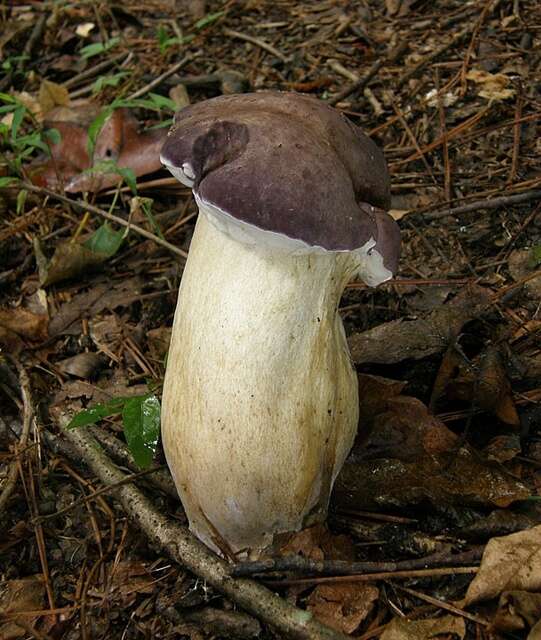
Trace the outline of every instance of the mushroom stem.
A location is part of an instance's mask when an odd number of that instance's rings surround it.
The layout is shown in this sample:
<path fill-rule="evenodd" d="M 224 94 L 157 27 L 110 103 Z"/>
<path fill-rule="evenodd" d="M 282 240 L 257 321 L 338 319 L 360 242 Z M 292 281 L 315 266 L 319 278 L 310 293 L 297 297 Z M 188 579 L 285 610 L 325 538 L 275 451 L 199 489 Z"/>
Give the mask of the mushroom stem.
<path fill-rule="evenodd" d="M 341 319 L 336 310 L 345 285 L 358 264 L 352 254 L 336 252 L 293 252 L 287 247 L 265 247 L 239 242 L 237 234 L 217 223 L 216 216 L 200 205 L 200 211 L 180 289 L 163 392 L 162 433 L 166 457 L 194 533 L 212 549 L 256 552 L 271 543 L 275 534 L 297 530 L 325 518 L 332 485 L 353 443 L 358 421 L 358 392 Z"/>

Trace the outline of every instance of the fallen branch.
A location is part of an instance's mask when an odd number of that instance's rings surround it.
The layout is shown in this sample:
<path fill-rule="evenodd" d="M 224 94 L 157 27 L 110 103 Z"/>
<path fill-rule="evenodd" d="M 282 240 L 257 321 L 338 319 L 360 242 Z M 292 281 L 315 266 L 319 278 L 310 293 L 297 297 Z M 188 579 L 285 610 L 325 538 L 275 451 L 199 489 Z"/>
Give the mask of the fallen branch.
<path fill-rule="evenodd" d="M 481 546 L 464 552 L 455 554 L 449 553 L 437 553 L 426 557 L 396 562 L 352 562 L 344 560 L 327 560 L 319 561 L 301 556 L 289 556 L 237 563 L 231 570 L 231 575 L 235 577 L 245 577 L 263 573 L 289 571 L 306 574 L 335 575 L 371 574 L 385 572 L 405 571 L 450 565 L 470 565 L 481 560 L 483 549 Z"/>
<path fill-rule="evenodd" d="M 423 217 L 427 220 L 441 219 L 441 218 L 484 209 L 493 209 L 505 206 L 518 204 L 531 201 L 541 200 L 541 190 L 531 190 L 520 193 L 511 195 L 497 197 L 475 201 L 470 203 L 447 209 L 424 214 Z"/>
<path fill-rule="evenodd" d="M 207 582 L 245 610 L 274 628 L 288 638 L 303 640 L 345 640 L 346 636 L 327 627 L 316 621 L 310 612 L 298 609 L 261 585 L 246 579 L 235 579 L 230 576 L 227 563 L 219 558 L 201 543 L 185 528 L 167 519 L 141 491 L 131 484 L 118 486 L 115 492 L 125 511 L 147 536 L 151 542 L 163 549 L 171 558 Z M 59 419 L 66 438 L 74 447 L 80 457 L 98 478 L 106 485 L 122 482 L 124 475 L 107 456 L 93 437 L 84 429 L 65 430 L 69 418 L 62 415 Z"/>

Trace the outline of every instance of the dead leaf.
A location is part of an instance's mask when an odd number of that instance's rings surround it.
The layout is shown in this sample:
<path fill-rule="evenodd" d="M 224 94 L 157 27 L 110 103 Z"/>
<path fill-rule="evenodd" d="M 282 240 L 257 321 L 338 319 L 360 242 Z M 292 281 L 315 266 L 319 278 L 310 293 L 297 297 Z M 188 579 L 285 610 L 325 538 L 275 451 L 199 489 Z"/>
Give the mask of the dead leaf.
<path fill-rule="evenodd" d="M 527 249 L 519 249 L 511 252 L 508 262 L 509 271 L 514 280 L 518 281 L 530 275 L 535 271 L 531 264 L 531 252 Z M 524 283 L 524 291 L 529 297 L 535 300 L 541 300 L 541 275 Z"/>
<path fill-rule="evenodd" d="M 24 338 L 34 341 L 38 341 L 45 340 L 48 336 L 48 329 L 49 319 L 47 314 L 35 314 L 21 307 L 10 309 L 0 309 L 0 325 Z"/>
<path fill-rule="evenodd" d="M 103 365 L 103 359 L 99 354 L 91 352 L 86 353 L 81 353 L 56 363 L 57 368 L 62 372 L 79 378 L 86 379 L 94 377 L 98 371 Z"/>
<path fill-rule="evenodd" d="M 318 585 L 310 595 L 307 601 L 307 607 L 320 622 L 338 631 L 348 634 L 353 633 L 365 618 L 370 614 L 379 595 L 379 589 L 371 584 L 353 583 L 340 584 Z"/>
<path fill-rule="evenodd" d="M 130 305 L 140 297 L 142 285 L 140 278 L 134 277 L 129 279 L 111 283 L 100 282 L 88 290 L 78 294 L 61 306 L 59 310 L 53 317 L 49 326 L 49 335 L 55 336 L 67 331 L 77 320 L 83 317 L 92 318 L 102 310 L 107 308 L 112 310 L 118 307 Z"/>
<path fill-rule="evenodd" d="M 37 259 L 40 277 L 40 284 L 43 286 L 49 286 L 58 282 L 75 277 L 80 274 L 88 271 L 107 261 L 109 256 L 91 251 L 80 243 L 67 241 L 57 244 L 53 255 L 50 261 L 44 263 L 41 259 Z"/>
<path fill-rule="evenodd" d="M 530 492 L 526 486 L 505 473 L 496 465 L 487 462 L 467 447 L 462 447 L 458 452 L 437 456 L 425 454 L 412 462 L 405 462 L 396 458 L 381 457 L 371 460 L 356 460 L 353 456 L 347 461 L 337 478 L 333 494 L 336 504 L 341 508 L 359 510 L 378 510 L 388 508 L 403 508 L 428 502 L 440 509 L 444 506 L 505 507 L 517 500 L 524 500 L 530 496 Z"/>
<path fill-rule="evenodd" d="M 401 319 L 386 323 L 364 332 L 351 335 L 348 340 L 352 357 L 355 363 L 374 363 L 387 364 L 399 362 L 408 359 L 420 359 L 443 351 L 458 334 L 465 324 L 481 314 L 491 304 L 491 296 L 488 290 L 477 285 L 468 285 L 456 295 L 454 299 L 423 317 L 410 320 Z"/>
<path fill-rule="evenodd" d="M 4 581 L 0 587 L 0 612 L 7 614 L 22 611 L 40 610 L 43 607 L 45 599 L 45 586 L 42 574 L 37 574 L 26 578 Z M 23 628 L 16 624 L 17 617 L 15 620 L 6 622 L 0 625 L 0 637 L 4 640 L 9 640 L 21 637 L 27 635 L 27 631 Z M 29 616 L 25 615 L 24 619 L 27 624 L 33 624 L 37 617 Z"/>
<path fill-rule="evenodd" d="M 497 629 L 505 632 L 524 631 L 529 629 L 541 619 L 541 593 L 532 593 L 525 591 L 511 591 L 507 592 L 503 592 L 498 603 L 498 610 L 493 621 L 493 626 Z"/>
<path fill-rule="evenodd" d="M 511 81 L 509 77 L 501 73 L 493 74 L 487 71 L 480 69 L 472 69 L 467 73 L 466 78 L 481 86 L 481 88 L 478 93 L 481 97 L 485 98 L 491 101 L 498 101 L 507 99 L 512 97 L 516 94 L 514 88 L 509 88 Z"/>
<path fill-rule="evenodd" d="M 324 524 L 319 524 L 314 526 L 306 528 L 288 537 L 287 542 L 280 547 L 278 553 L 282 556 L 292 555 L 301 556 L 317 561 L 326 559 L 341 560 L 351 560 L 355 559 L 355 551 L 351 540 L 348 536 L 332 534 Z"/>
<path fill-rule="evenodd" d="M 42 113 L 45 115 L 57 106 L 69 106 L 70 100 L 68 90 L 63 86 L 48 80 L 42 80 L 39 91 L 38 98 Z"/>
<path fill-rule="evenodd" d="M 387 399 L 385 407 L 372 404 L 373 408 L 371 418 L 366 416 L 366 422 L 359 422 L 367 427 L 366 435 L 361 434 L 352 451 L 353 457 L 362 459 L 387 458 L 394 458 L 404 461 L 413 461 L 429 454 L 436 454 L 446 452 L 452 449 L 457 441 L 457 436 L 445 426 L 443 422 L 430 413 L 425 405 L 418 399 L 406 396 L 398 396 Z M 362 416 L 366 415 L 363 409 Z"/>
<path fill-rule="evenodd" d="M 69 192 L 87 191 L 92 192 L 116 186 L 122 177 L 113 170 L 103 168 L 90 172 L 92 164 L 106 161 L 115 161 L 118 167 L 131 169 L 137 177 L 162 169 L 159 155 L 167 133 L 166 128 L 139 132 L 140 125 L 130 110 L 124 108 L 116 109 L 105 122 L 97 135 L 92 159 L 88 154 L 88 128 L 99 113 L 99 107 L 89 103 L 83 103 L 75 107 L 57 106 L 51 109 L 45 123 L 47 127 L 56 129 L 60 135 L 60 141 L 51 145 L 51 159 L 42 158 L 28 166 L 33 183 L 51 188 L 62 186 Z"/>
<path fill-rule="evenodd" d="M 394 618 L 385 630 L 381 636 L 381 640 L 427 640 L 441 636 L 447 636 L 450 634 L 461 639 L 465 637 L 466 629 L 464 618 L 447 615 L 436 619 L 432 619 L 416 621 L 412 621 L 405 618 Z"/>
<path fill-rule="evenodd" d="M 503 591 L 515 591 L 519 590 L 534 591 L 541 590 L 541 525 L 528 530 L 516 533 L 503 537 L 492 538 L 486 546 L 479 571 L 468 588 L 464 603 L 469 604 L 498 597 Z"/>

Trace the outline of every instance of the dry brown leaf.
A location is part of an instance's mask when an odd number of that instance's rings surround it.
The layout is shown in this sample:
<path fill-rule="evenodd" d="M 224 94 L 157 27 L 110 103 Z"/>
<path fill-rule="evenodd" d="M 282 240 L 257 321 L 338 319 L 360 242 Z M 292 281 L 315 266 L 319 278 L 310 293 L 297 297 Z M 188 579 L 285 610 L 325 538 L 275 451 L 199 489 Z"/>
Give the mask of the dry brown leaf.
<path fill-rule="evenodd" d="M 376 451 L 373 460 L 360 460 L 353 456 L 347 461 L 337 479 L 334 490 L 334 500 L 339 507 L 347 509 L 376 510 L 390 508 L 403 508 L 428 502 L 440 509 L 444 506 L 505 507 L 515 501 L 527 499 L 531 494 L 527 487 L 504 472 L 496 465 L 486 462 L 476 453 L 463 446 L 458 452 L 439 456 L 429 455 L 425 453 L 412 462 L 405 462 L 396 458 L 383 457 Z"/>
<path fill-rule="evenodd" d="M 35 314 L 21 307 L 10 309 L 0 309 L 0 326 L 13 332 L 24 338 L 35 341 L 44 340 L 48 337 L 48 327 L 49 319 L 47 314 Z"/>
<path fill-rule="evenodd" d="M 532 593 L 525 591 L 510 591 L 502 593 L 498 605 L 498 610 L 493 621 L 493 626 L 497 629 L 505 632 L 524 631 L 535 625 L 541 618 L 541 593 Z"/>
<path fill-rule="evenodd" d="M 427 640 L 441 636 L 450 634 L 461 639 L 465 637 L 466 629 L 464 618 L 447 615 L 436 619 L 423 620 L 419 621 L 412 621 L 405 618 L 394 618 L 385 630 L 381 636 L 381 640 Z"/>
<path fill-rule="evenodd" d="M 355 363 L 374 363 L 387 364 L 399 362 L 408 359 L 420 359 L 445 350 L 465 324 L 482 313 L 491 303 L 491 296 L 489 291 L 477 285 L 469 285 L 459 292 L 454 299 L 423 317 L 413 320 L 396 320 L 383 324 L 364 332 L 351 335 L 348 340 L 352 357 Z"/>
<path fill-rule="evenodd" d="M 68 90 L 63 86 L 48 80 L 42 80 L 39 91 L 39 102 L 43 114 L 46 114 L 54 108 L 58 106 L 62 106 L 66 107 L 70 105 L 70 100 Z"/>
<path fill-rule="evenodd" d="M 103 364 L 103 359 L 99 354 L 91 352 L 84 352 L 56 363 L 56 365 L 60 371 L 79 378 L 86 379 L 93 377 L 102 366 Z"/>
<path fill-rule="evenodd" d="M 515 96 L 515 89 L 509 87 L 511 81 L 509 77 L 501 73 L 493 74 L 487 71 L 480 69 L 472 69 L 467 73 L 466 78 L 481 86 L 481 88 L 478 93 L 482 97 L 492 101 L 504 100 Z"/>
<path fill-rule="evenodd" d="M 47 264 L 38 259 L 40 282 L 41 286 L 48 286 L 64 280 L 69 279 L 86 272 L 107 261 L 110 256 L 91 251 L 83 245 L 77 242 L 72 242 L 68 241 L 57 244 L 55 251 L 50 261 Z"/>
<path fill-rule="evenodd" d="M 498 597 L 504 591 L 514 591 L 518 590 L 535 591 L 541 590 L 541 525 L 531 529 L 506 536 L 491 539 L 485 549 L 479 571 L 468 588 L 464 603 L 469 604 Z"/>
<path fill-rule="evenodd" d="M 379 589 L 373 585 L 358 583 L 318 585 L 307 599 L 307 607 L 320 622 L 332 628 L 347 634 L 352 634 L 370 613 L 379 595 Z"/>
<path fill-rule="evenodd" d="M 0 611 L 7 614 L 22 611 L 40 610 L 43 607 L 45 598 L 45 585 L 42 574 L 39 574 L 25 578 L 5 581 L 0 587 Z M 0 637 L 3 640 L 9 640 L 25 636 L 27 633 L 25 629 L 16 624 L 16 620 L 10 621 L 0 624 Z M 38 617 L 25 616 L 24 619 L 27 624 L 32 624 Z"/>

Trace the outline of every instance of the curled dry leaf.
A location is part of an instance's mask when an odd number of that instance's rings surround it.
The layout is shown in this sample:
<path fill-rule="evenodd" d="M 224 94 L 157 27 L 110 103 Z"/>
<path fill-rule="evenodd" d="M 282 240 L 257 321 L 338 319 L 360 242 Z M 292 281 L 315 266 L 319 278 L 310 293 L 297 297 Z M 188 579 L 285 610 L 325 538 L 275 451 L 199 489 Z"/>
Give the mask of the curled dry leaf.
<path fill-rule="evenodd" d="M 485 549 L 479 571 L 467 590 L 465 601 L 468 605 L 473 603 L 498 597 L 502 592 L 519 590 L 536 591 L 541 590 L 541 525 L 531 529 L 506 536 L 491 539 Z"/>
<path fill-rule="evenodd" d="M 34 183 L 51 188 L 63 186 L 66 191 L 72 193 L 83 191 L 95 192 L 116 186 L 122 177 L 113 169 L 106 168 L 89 171 L 93 165 L 103 161 L 114 162 L 119 169 L 129 169 L 138 177 L 159 170 L 162 166 L 158 156 L 168 131 L 164 128 L 147 131 L 140 131 L 140 124 L 128 109 L 123 108 L 115 110 L 102 126 L 95 141 L 93 157 L 88 155 L 88 133 L 90 125 L 100 112 L 95 105 L 83 104 L 75 108 L 57 107 L 51 110 L 45 122 L 45 127 L 56 129 L 60 136 L 60 140 L 50 146 L 51 159 L 42 159 L 32 164 L 29 169 Z"/>
<path fill-rule="evenodd" d="M 541 620 L 541 593 L 532 593 L 525 591 L 511 591 L 507 592 L 503 592 L 498 603 L 498 610 L 493 621 L 493 626 L 497 629 L 506 632 L 515 632 L 528 630 Z"/>
<path fill-rule="evenodd" d="M 373 585 L 351 582 L 353 583 L 340 584 L 318 585 L 310 595 L 307 601 L 307 607 L 320 622 L 332 628 L 347 634 L 353 633 L 365 618 L 370 614 L 379 595 L 379 589 Z"/>
<path fill-rule="evenodd" d="M 443 636 L 463 639 L 467 630 L 463 618 L 448 615 L 436 619 L 432 619 L 417 621 L 412 621 L 405 618 L 396 618 L 392 620 L 381 636 L 381 640 L 427 640 Z"/>
<path fill-rule="evenodd" d="M 467 79 L 472 81 L 480 86 L 478 93 L 481 97 L 491 101 L 498 101 L 510 98 L 515 95 L 515 90 L 509 86 L 511 82 L 510 78 L 502 73 L 494 74 L 481 69 L 471 69 L 466 76 Z"/>

